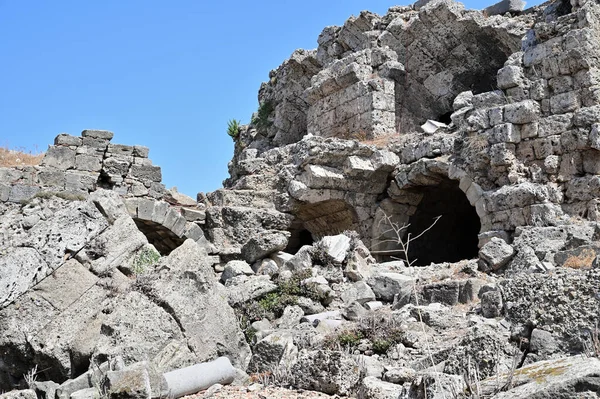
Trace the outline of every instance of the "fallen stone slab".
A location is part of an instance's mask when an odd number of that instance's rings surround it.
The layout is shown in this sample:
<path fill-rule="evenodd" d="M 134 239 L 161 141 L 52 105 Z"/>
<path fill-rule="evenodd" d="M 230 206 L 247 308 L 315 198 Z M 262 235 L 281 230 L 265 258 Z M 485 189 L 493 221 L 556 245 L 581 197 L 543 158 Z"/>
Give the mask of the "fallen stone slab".
<path fill-rule="evenodd" d="M 558 398 L 594 397 L 600 389 L 600 359 L 594 357 L 575 356 L 566 358 L 537 362 L 516 370 L 512 378 L 515 387 L 505 392 L 496 393 L 494 398 L 503 399 Z M 481 382 L 482 395 L 493 391 L 497 385 L 497 375 Z M 507 381 L 508 375 L 500 375 L 501 381 Z"/>
<path fill-rule="evenodd" d="M 495 4 L 484 9 L 483 12 L 486 16 L 501 15 L 507 13 L 507 12 L 514 13 L 520 12 L 524 10 L 526 2 L 522 0 L 504 0 Z"/>
<path fill-rule="evenodd" d="M 169 391 L 169 397 L 178 398 L 187 395 L 193 394 L 206 389 L 215 384 L 227 385 L 233 382 L 236 376 L 236 371 L 227 357 L 219 357 L 214 361 L 198 364 L 169 372 L 164 374 Z"/>

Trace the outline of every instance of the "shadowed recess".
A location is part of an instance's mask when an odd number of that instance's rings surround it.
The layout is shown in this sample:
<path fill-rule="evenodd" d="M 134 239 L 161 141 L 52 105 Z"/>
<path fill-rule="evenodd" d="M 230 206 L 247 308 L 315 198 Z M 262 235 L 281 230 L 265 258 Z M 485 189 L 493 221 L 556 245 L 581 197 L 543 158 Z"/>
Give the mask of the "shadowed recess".
<path fill-rule="evenodd" d="M 418 205 L 416 211 L 409 219 L 410 226 L 407 231 L 414 237 L 430 227 L 436 217 L 441 216 L 437 223 L 419 239 L 411 242 L 409 250 L 409 259 L 416 260 L 415 265 L 424 266 L 432 263 L 455 262 L 476 257 L 478 253 L 478 235 L 481 226 L 479 218 L 474 208 L 470 204 L 466 196 L 460 189 L 457 181 L 445 179 L 439 185 L 420 187 L 414 190 L 423 194 L 423 198 Z"/>

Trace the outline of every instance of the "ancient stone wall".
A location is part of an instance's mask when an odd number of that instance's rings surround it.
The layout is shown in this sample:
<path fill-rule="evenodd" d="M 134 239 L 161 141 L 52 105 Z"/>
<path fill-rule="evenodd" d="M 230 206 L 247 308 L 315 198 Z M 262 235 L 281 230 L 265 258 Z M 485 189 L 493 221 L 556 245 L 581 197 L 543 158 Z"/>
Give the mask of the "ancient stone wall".
<path fill-rule="evenodd" d="M 53 146 L 49 147 L 40 165 L 20 168 L 0 168 L 0 201 L 17 202 L 29 200 L 40 191 L 61 192 L 67 191 L 75 195 L 86 195 L 98 187 L 112 189 L 122 195 L 141 197 L 161 198 L 167 191 L 161 182 L 162 176 L 160 167 L 154 166 L 148 156 L 149 148 L 141 146 L 131 146 L 109 143 L 113 137 L 113 132 L 98 130 L 84 130 L 80 137 L 63 134 L 57 136 Z"/>

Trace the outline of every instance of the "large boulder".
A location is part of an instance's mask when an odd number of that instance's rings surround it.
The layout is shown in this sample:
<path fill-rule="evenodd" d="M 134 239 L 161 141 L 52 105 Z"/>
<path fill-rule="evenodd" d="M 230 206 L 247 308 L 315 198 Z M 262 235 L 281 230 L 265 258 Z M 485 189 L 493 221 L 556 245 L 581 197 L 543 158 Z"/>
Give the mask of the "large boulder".
<path fill-rule="evenodd" d="M 220 356 L 228 356 L 237 367 L 245 368 L 249 360 L 249 348 L 239 327 L 233 309 L 227 304 L 227 289 L 219 284 L 213 272 L 207 253 L 192 240 L 188 239 L 162 262 L 157 278 L 149 282 L 147 288 L 148 296 L 170 313 L 184 333 L 187 345 L 194 355 L 197 362 L 212 360 Z"/>
<path fill-rule="evenodd" d="M 302 350 L 299 355 L 297 363 L 293 366 L 292 370 L 294 377 L 294 385 L 302 389 L 315 390 L 329 394 L 349 395 L 360 380 L 360 367 L 352 357 L 338 351 L 312 351 Z"/>
<path fill-rule="evenodd" d="M 288 232 L 274 231 L 268 231 L 270 232 L 265 232 L 251 238 L 246 242 L 242 248 L 242 256 L 247 262 L 251 264 L 270 255 L 286 248 L 290 235 Z"/>

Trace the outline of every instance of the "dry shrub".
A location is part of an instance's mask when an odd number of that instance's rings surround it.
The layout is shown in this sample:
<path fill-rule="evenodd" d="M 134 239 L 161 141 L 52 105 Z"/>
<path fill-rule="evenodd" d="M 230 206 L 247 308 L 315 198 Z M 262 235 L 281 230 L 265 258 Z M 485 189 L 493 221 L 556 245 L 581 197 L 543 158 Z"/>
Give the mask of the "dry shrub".
<path fill-rule="evenodd" d="M 563 267 L 575 269 L 591 269 L 594 261 L 597 255 L 593 249 L 589 248 L 582 249 L 580 254 L 571 256 L 567 258 L 563 265 Z"/>
<path fill-rule="evenodd" d="M 0 167 L 30 166 L 39 165 L 44 156 L 44 152 L 31 151 L 27 151 L 23 148 L 11 149 L 5 145 L 0 148 Z"/>

